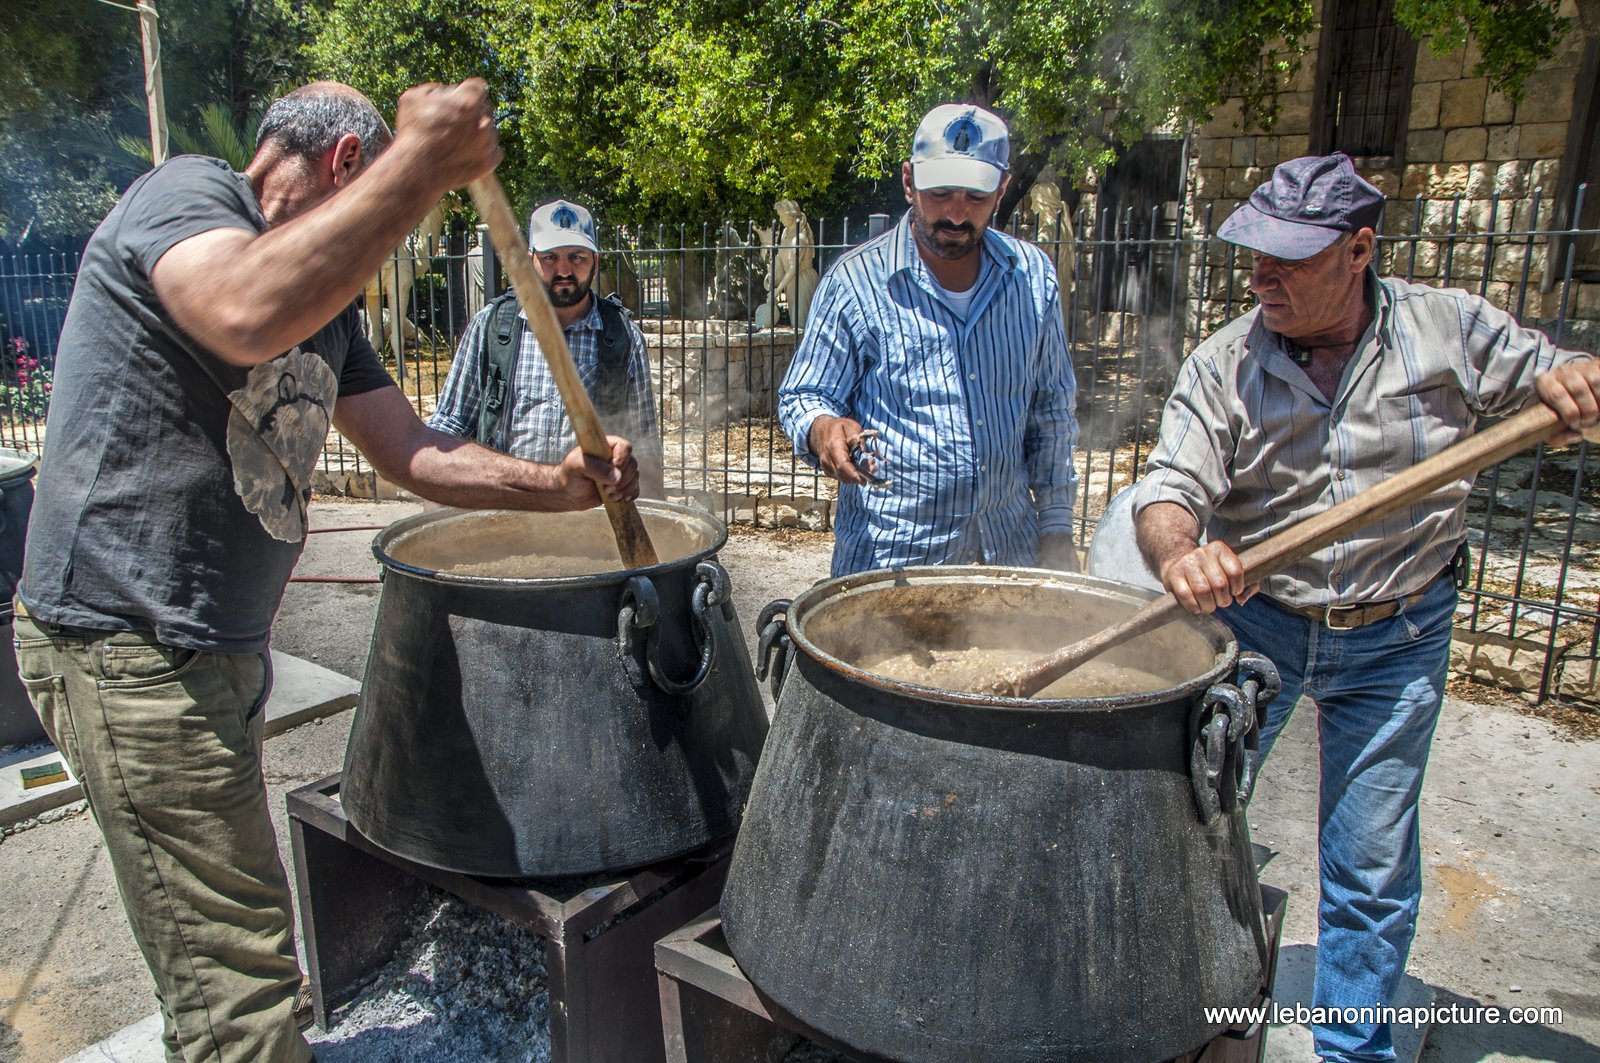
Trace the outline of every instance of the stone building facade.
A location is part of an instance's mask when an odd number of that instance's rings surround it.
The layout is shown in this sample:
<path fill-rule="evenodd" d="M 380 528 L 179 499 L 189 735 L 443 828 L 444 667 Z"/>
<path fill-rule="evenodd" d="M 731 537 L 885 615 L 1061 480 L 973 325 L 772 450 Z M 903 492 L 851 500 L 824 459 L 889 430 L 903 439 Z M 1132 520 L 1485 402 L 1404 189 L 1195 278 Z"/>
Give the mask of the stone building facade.
<path fill-rule="evenodd" d="M 1319 23 L 1292 84 L 1280 98 L 1276 123 L 1264 129 L 1232 99 L 1195 133 L 1189 149 L 1185 194 L 1197 236 L 1207 202 L 1215 226 L 1266 177 L 1280 160 L 1341 149 L 1356 157 L 1358 168 L 1390 198 L 1382 235 L 1403 238 L 1386 243 L 1384 266 L 1389 272 L 1467 288 L 1543 324 L 1566 318 L 1577 341 L 1591 346 L 1600 316 L 1600 238 L 1547 235 L 1574 225 L 1572 209 L 1580 183 L 1593 180 L 1577 223 L 1586 230 L 1600 226 L 1600 105 L 1596 99 L 1596 69 L 1600 38 L 1574 0 L 1562 0 L 1562 14 L 1574 21 L 1556 55 L 1528 78 L 1521 100 L 1514 101 L 1473 72 L 1479 58 L 1474 43 L 1440 56 L 1395 27 L 1386 0 L 1319 0 Z M 1205 276 L 1189 276 L 1192 295 L 1220 291 L 1227 251 L 1214 248 Z"/>

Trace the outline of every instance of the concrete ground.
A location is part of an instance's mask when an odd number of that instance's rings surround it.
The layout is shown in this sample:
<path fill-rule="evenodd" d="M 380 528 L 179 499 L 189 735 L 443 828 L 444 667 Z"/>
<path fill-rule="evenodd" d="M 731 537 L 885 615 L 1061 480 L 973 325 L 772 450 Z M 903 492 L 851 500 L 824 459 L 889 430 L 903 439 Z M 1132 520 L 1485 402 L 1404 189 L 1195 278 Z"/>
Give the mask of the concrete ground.
<path fill-rule="evenodd" d="M 1546 722 L 1505 708 L 1450 700 L 1442 716 L 1424 799 L 1425 898 L 1409 972 L 1433 990 L 1440 1005 L 1560 1008 L 1562 1021 L 1519 1025 L 1445 1024 L 1433 1028 L 1420 1058 L 1428 1063 L 1538 1060 L 1600 1063 L 1600 872 L 1600 743 L 1576 741 Z M 3 838 L 0 856 L 0 1062 L 54 1063 L 149 1015 L 155 1007 L 147 973 L 132 943 L 93 821 L 79 813 Z M 1315 719 L 1302 710 L 1278 744 L 1251 809 L 1254 837 L 1276 852 L 1262 879 L 1289 890 L 1285 969 L 1303 979 L 1315 934 Z M 379 593 L 376 585 L 296 583 L 289 586 L 275 630 L 274 647 L 360 679 Z M 826 573 L 829 540 L 816 534 L 736 533 L 721 555 L 734 584 L 741 621 L 748 627 L 765 601 L 799 592 Z M 284 854 L 289 852 L 282 793 L 341 768 L 349 711 L 274 737 L 267 745 L 266 772 Z M 299 569 L 302 574 L 376 575 L 367 531 L 313 535 Z M 320 499 L 312 510 L 314 527 L 384 524 L 416 510 L 406 503 L 354 503 Z"/>

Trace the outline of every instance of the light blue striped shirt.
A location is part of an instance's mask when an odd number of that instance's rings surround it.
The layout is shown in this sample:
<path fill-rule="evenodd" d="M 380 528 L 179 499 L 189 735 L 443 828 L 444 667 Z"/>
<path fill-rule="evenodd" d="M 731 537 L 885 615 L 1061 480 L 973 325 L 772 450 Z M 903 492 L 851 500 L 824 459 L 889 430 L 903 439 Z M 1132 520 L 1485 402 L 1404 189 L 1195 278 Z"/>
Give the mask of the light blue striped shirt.
<path fill-rule="evenodd" d="M 1055 268 L 1039 248 L 991 230 L 985 236 L 982 267 L 964 320 L 938 286 L 917 251 L 908 213 L 894 229 L 844 255 L 820 281 L 799 348 L 780 390 L 779 417 L 799 456 L 815 465 L 808 441 L 812 423 L 821 415 L 849 417 L 878 432 L 879 473 L 892 481 L 886 488 L 840 484 L 832 575 L 896 566 L 975 563 L 1032 565 L 1041 535 L 1068 532 L 1078 480 L 1071 456 L 1077 434 L 1074 375 L 1064 336 Z"/>

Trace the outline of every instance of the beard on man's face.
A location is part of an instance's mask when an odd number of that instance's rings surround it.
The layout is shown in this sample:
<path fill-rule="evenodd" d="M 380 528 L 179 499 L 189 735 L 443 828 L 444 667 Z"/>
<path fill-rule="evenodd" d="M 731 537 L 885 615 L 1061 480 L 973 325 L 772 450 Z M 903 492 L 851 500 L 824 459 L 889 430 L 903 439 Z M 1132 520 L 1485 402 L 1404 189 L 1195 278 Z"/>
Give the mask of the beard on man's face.
<path fill-rule="evenodd" d="M 987 226 L 975 226 L 969 222 L 959 224 L 947 221 L 930 222 L 917 202 L 913 202 L 912 209 L 914 228 L 922 244 L 939 257 L 948 260 L 958 260 L 974 252 L 980 246 Z"/>
<path fill-rule="evenodd" d="M 597 266 L 591 266 L 586 277 L 580 277 L 573 273 L 557 273 L 549 280 L 544 282 L 547 293 L 553 306 L 557 308 L 564 308 L 578 305 L 589 295 L 597 270 Z"/>

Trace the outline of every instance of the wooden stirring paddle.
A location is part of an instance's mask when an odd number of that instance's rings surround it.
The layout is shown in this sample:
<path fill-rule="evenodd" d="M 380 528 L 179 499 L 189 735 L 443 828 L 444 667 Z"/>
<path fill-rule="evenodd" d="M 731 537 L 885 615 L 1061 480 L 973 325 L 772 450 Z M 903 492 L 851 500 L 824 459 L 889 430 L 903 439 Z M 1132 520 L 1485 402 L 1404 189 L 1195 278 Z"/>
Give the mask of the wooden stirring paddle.
<path fill-rule="evenodd" d="M 1410 505 L 1451 482 L 1473 474 L 1524 449 L 1563 433 L 1567 428 L 1553 409 L 1540 401 L 1516 415 L 1462 441 L 1395 476 L 1250 547 L 1238 555 L 1244 567 L 1244 584 L 1248 586 L 1373 522 Z M 978 688 L 980 692 L 1027 698 L 1112 647 L 1185 615 L 1186 611 L 1169 591 L 1118 624 L 1016 669 L 999 674 Z M 1600 443 L 1600 425 L 1583 431 L 1587 440 Z"/>
<path fill-rule="evenodd" d="M 517 299 L 548 363 L 581 448 L 587 455 L 610 462 L 611 450 L 593 404 L 585 388 L 505 192 L 497 177 L 492 173 L 469 184 L 469 190 L 488 231 L 498 257 L 510 277 Z M 608 500 L 601 495 L 623 562 L 630 568 L 653 566 L 659 561 L 645 525 L 634 502 Z"/>

